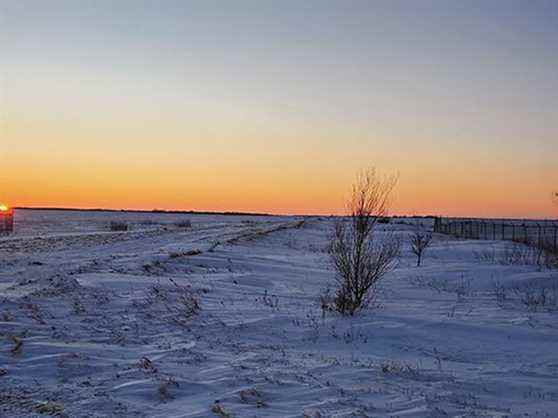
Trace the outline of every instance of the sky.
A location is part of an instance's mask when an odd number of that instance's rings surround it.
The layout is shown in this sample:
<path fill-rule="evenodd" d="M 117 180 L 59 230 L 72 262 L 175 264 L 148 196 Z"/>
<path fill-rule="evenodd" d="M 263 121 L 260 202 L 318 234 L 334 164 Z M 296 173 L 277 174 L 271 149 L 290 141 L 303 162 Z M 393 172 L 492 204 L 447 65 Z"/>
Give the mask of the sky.
<path fill-rule="evenodd" d="M 19 206 L 55 206 L 148 209 L 223 210 L 302 214 L 340 214 L 357 170 L 375 165 L 380 173 L 400 175 L 392 200 L 393 214 L 504 217 L 558 217 L 551 193 L 558 188 L 558 3 L 554 1 L 422 1 L 303 1 L 218 1 L 128 0 L 112 1 L 0 0 L 0 201 Z"/>

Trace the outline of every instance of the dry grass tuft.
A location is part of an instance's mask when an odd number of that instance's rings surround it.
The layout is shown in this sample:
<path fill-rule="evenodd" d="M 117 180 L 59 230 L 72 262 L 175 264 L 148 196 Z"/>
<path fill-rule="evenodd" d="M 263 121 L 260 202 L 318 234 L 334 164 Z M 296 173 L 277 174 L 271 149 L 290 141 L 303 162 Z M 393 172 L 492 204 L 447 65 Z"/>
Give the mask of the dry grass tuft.
<path fill-rule="evenodd" d="M 179 384 L 171 377 L 167 377 L 169 378 L 164 378 L 160 383 L 159 387 L 158 388 L 158 394 L 161 401 L 166 401 L 174 398 L 170 392 L 170 388 L 175 387 L 179 387 Z"/>
<path fill-rule="evenodd" d="M 11 336 L 10 339 L 12 341 L 14 345 L 11 350 L 10 350 L 13 355 L 20 355 L 22 354 L 23 344 L 23 340 L 16 336 Z"/>
<path fill-rule="evenodd" d="M 211 410 L 214 414 L 221 418 L 230 418 L 233 416 L 229 412 L 225 410 L 223 406 L 218 402 L 220 401 L 214 401 L 216 402 L 212 405 Z"/>
<path fill-rule="evenodd" d="M 64 410 L 64 406 L 60 403 L 53 402 L 49 401 L 48 401 L 38 405 L 33 409 L 40 414 L 51 415 L 60 415 Z"/>
<path fill-rule="evenodd" d="M 109 227 L 110 231 L 115 232 L 124 232 L 129 230 L 130 229 L 129 225 L 125 222 L 119 221 L 114 221 L 110 222 Z"/>

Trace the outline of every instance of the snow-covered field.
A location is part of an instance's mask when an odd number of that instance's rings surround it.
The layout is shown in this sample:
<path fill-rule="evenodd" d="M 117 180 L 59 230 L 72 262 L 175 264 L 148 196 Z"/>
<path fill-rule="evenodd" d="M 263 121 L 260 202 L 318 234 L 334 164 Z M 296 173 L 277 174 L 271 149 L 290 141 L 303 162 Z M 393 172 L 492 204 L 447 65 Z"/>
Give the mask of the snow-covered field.
<path fill-rule="evenodd" d="M 28 417 L 48 414 L 72 417 L 362 417 L 385 416 L 417 417 L 458 416 L 558 416 L 558 313 L 555 306 L 558 274 L 534 266 L 502 263 L 510 243 L 487 241 L 467 241 L 438 236 L 419 269 L 406 241 L 414 227 L 404 224 L 381 225 L 399 235 L 404 245 L 397 267 L 383 282 L 379 309 L 365 311 L 350 319 L 320 311 L 319 297 L 331 283 L 332 275 L 325 250 L 332 225 L 331 219 L 230 216 L 18 211 L 16 219 L 17 234 L 0 239 L 0 417 Z M 130 232 L 109 232 L 107 226 L 112 219 L 133 224 Z M 523 303 L 544 288 L 547 301 L 543 306 Z M 192 229 L 178 228 L 177 221 L 191 219 Z"/>

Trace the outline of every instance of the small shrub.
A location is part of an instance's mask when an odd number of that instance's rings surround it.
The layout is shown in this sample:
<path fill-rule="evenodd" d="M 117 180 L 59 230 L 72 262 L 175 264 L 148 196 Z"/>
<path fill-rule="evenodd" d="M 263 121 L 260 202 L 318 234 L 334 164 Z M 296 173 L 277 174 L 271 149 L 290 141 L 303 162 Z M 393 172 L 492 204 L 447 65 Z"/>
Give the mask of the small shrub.
<path fill-rule="evenodd" d="M 221 242 L 217 241 L 219 240 L 214 240 L 211 244 L 209 248 L 208 247 L 208 252 L 214 252 L 216 248 L 220 245 L 221 245 Z"/>
<path fill-rule="evenodd" d="M 14 344 L 11 350 L 10 350 L 13 355 L 20 355 L 22 352 L 23 342 L 19 337 L 15 336 L 11 336 L 11 338 L 10 338 L 13 344 Z"/>
<path fill-rule="evenodd" d="M 473 281 L 469 278 L 465 278 L 464 276 L 461 276 L 460 280 L 456 283 L 455 287 L 455 291 L 457 298 L 458 301 L 463 301 L 467 295 L 468 296 L 475 294 L 473 293 L 471 282 Z"/>
<path fill-rule="evenodd" d="M 419 371 L 418 367 L 410 364 L 396 361 L 387 361 L 380 364 L 381 371 L 385 374 L 400 375 L 418 375 Z"/>
<path fill-rule="evenodd" d="M 219 402 L 220 401 L 214 401 L 216 402 L 212 405 L 211 410 L 214 414 L 221 418 L 231 418 L 232 416 L 229 412 L 224 409 Z"/>
<path fill-rule="evenodd" d="M 73 298 L 72 304 L 72 308 L 75 314 L 80 315 L 87 313 L 84 305 L 80 299 L 77 296 Z"/>
<path fill-rule="evenodd" d="M 183 326 L 188 326 L 192 318 L 200 312 L 201 308 L 200 304 L 196 295 L 188 286 L 181 286 L 172 279 L 168 278 L 172 286 L 164 286 L 160 284 L 154 284 L 146 292 L 145 298 L 142 302 L 138 302 L 140 307 L 145 310 L 146 314 L 151 318 L 164 323 L 171 322 Z"/>
<path fill-rule="evenodd" d="M 40 414 L 51 415 L 56 415 L 60 416 L 63 412 L 64 411 L 64 407 L 62 404 L 49 401 L 35 405 L 34 410 Z"/>
<path fill-rule="evenodd" d="M 109 227 L 110 231 L 117 232 L 124 232 L 130 230 L 129 226 L 126 222 L 118 221 L 111 221 Z"/>
<path fill-rule="evenodd" d="M 334 297 L 330 294 L 330 290 L 328 287 L 322 295 L 320 295 L 319 300 L 320 307 L 322 314 L 322 318 L 326 317 L 327 312 L 335 311 L 335 301 Z"/>
<path fill-rule="evenodd" d="M 476 261 L 481 262 L 489 263 L 492 264 L 496 264 L 497 262 L 496 252 L 494 248 L 490 249 L 492 250 L 474 251 L 473 250 L 473 255 Z"/>
<path fill-rule="evenodd" d="M 190 256 L 194 256 L 202 254 L 202 251 L 198 249 L 194 249 L 189 251 L 181 252 L 172 252 L 169 254 L 169 258 L 173 259 Z"/>
<path fill-rule="evenodd" d="M 351 198 L 348 204 L 349 212 L 348 220 L 342 219 L 336 222 L 333 236 L 330 243 L 329 251 L 330 257 L 335 273 L 336 288 L 334 300 L 335 310 L 343 315 L 353 315 L 361 309 L 374 303 L 377 295 L 377 286 L 380 281 L 394 266 L 399 253 L 399 241 L 392 235 L 387 234 L 380 240 L 376 238 L 375 227 L 379 219 L 384 218 L 387 212 L 389 196 L 395 185 L 396 178 L 381 179 L 377 177 L 374 169 L 362 173 L 357 177 L 357 181 L 353 186 Z"/>
<path fill-rule="evenodd" d="M 190 220 L 182 220 L 174 223 L 175 226 L 182 229 L 188 229 L 192 227 L 192 224 Z"/>
<path fill-rule="evenodd" d="M 493 293 L 495 297 L 497 304 L 501 307 L 503 307 L 508 298 L 507 292 L 507 288 L 499 281 L 497 280 L 493 282 Z"/>
<path fill-rule="evenodd" d="M 266 406 L 266 404 L 260 392 L 255 389 L 251 388 L 251 389 L 240 390 L 239 396 L 242 402 L 249 404 L 253 404 L 259 408 Z"/>
<path fill-rule="evenodd" d="M 515 287 L 513 290 L 528 310 L 536 311 L 540 309 L 552 311 L 558 309 L 558 282 L 547 286 L 543 285 L 528 285 Z"/>
<path fill-rule="evenodd" d="M 150 274 L 154 274 L 158 271 L 165 270 L 165 267 L 163 263 L 159 260 L 154 260 L 153 262 L 149 263 L 145 263 L 142 267 L 144 271 Z"/>
<path fill-rule="evenodd" d="M 172 399 L 173 397 L 170 391 L 171 386 L 172 387 L 179 387 L 179 384 L 171 377 L 170 377 L 163 379 L 160 383 L 158 389 L 158 394 L 161 401 L 166 401 Z"/>
<path fill-rule="evenodd" d="M 413 253 L 417 256 L 417 267 L 420 267 L 423 255 L 426 250 L 430 245 L 432 241 L 432 234 L 424 232 L 418 230 L 413 234 L 412 234 L 410 238 L 411 244 L 411 249 Z"/>
<path fill-rule="evenodd" d="M 157 373 L 157 369 L 149 358 L 145 357 L 142 357 L 139 362 L 138 365 L 139 368 L 149 373 Z"/>
<path fill-rule="evenodd" d="M 478 261 L 496 264 L 507 265 L 513 265 L 536 266 L 540 268 L 554 269 L 558 267 L 558 254 L 551 245 L 540 244 L 530 241 L 514 241 L 506 246 L 502 252 L 496 252 L 495 249 L 472 253 Z"/>

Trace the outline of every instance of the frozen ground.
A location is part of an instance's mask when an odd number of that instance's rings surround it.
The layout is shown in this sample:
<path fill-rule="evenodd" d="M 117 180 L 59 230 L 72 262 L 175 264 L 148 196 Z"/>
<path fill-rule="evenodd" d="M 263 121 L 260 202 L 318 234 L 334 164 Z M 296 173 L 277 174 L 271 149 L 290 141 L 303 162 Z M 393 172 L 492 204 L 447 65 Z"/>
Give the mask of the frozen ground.
<path fill-rule="evenodd" d="M 328 286 L 332 277 L 324 250 L 332 226 L 329 219 L 279 218 L 43 212 L 21 212 L 17 215 L 19 234 L 0 240 L 0 417 L 14 417 L 54 415 L 73 417 L 329 417 L 558 416 L 558 313 L 551 303 L 535 307 L 523 304 L 528 295 L 544 287 L 555 298 L 557 274 L 527 265 L 505 265 L 499 262 L 510 244 L 490 241 L 466 241 L 437 236 L 421 268 L 416 268 L 406 242 L 397 268 L 384 280 L 380 308 L 348 319 L 329 313 L 323 317 L 317 298 Z M 125 220 L 134 224 L 131 232 L 115 233 L 105 231 L 109 220 Z M 410 225 L 386 225 L 405 241 L 412 229 Z M 179 229 L 174 223 L 185 218 L 192 219 L 192 229 Z"/>

